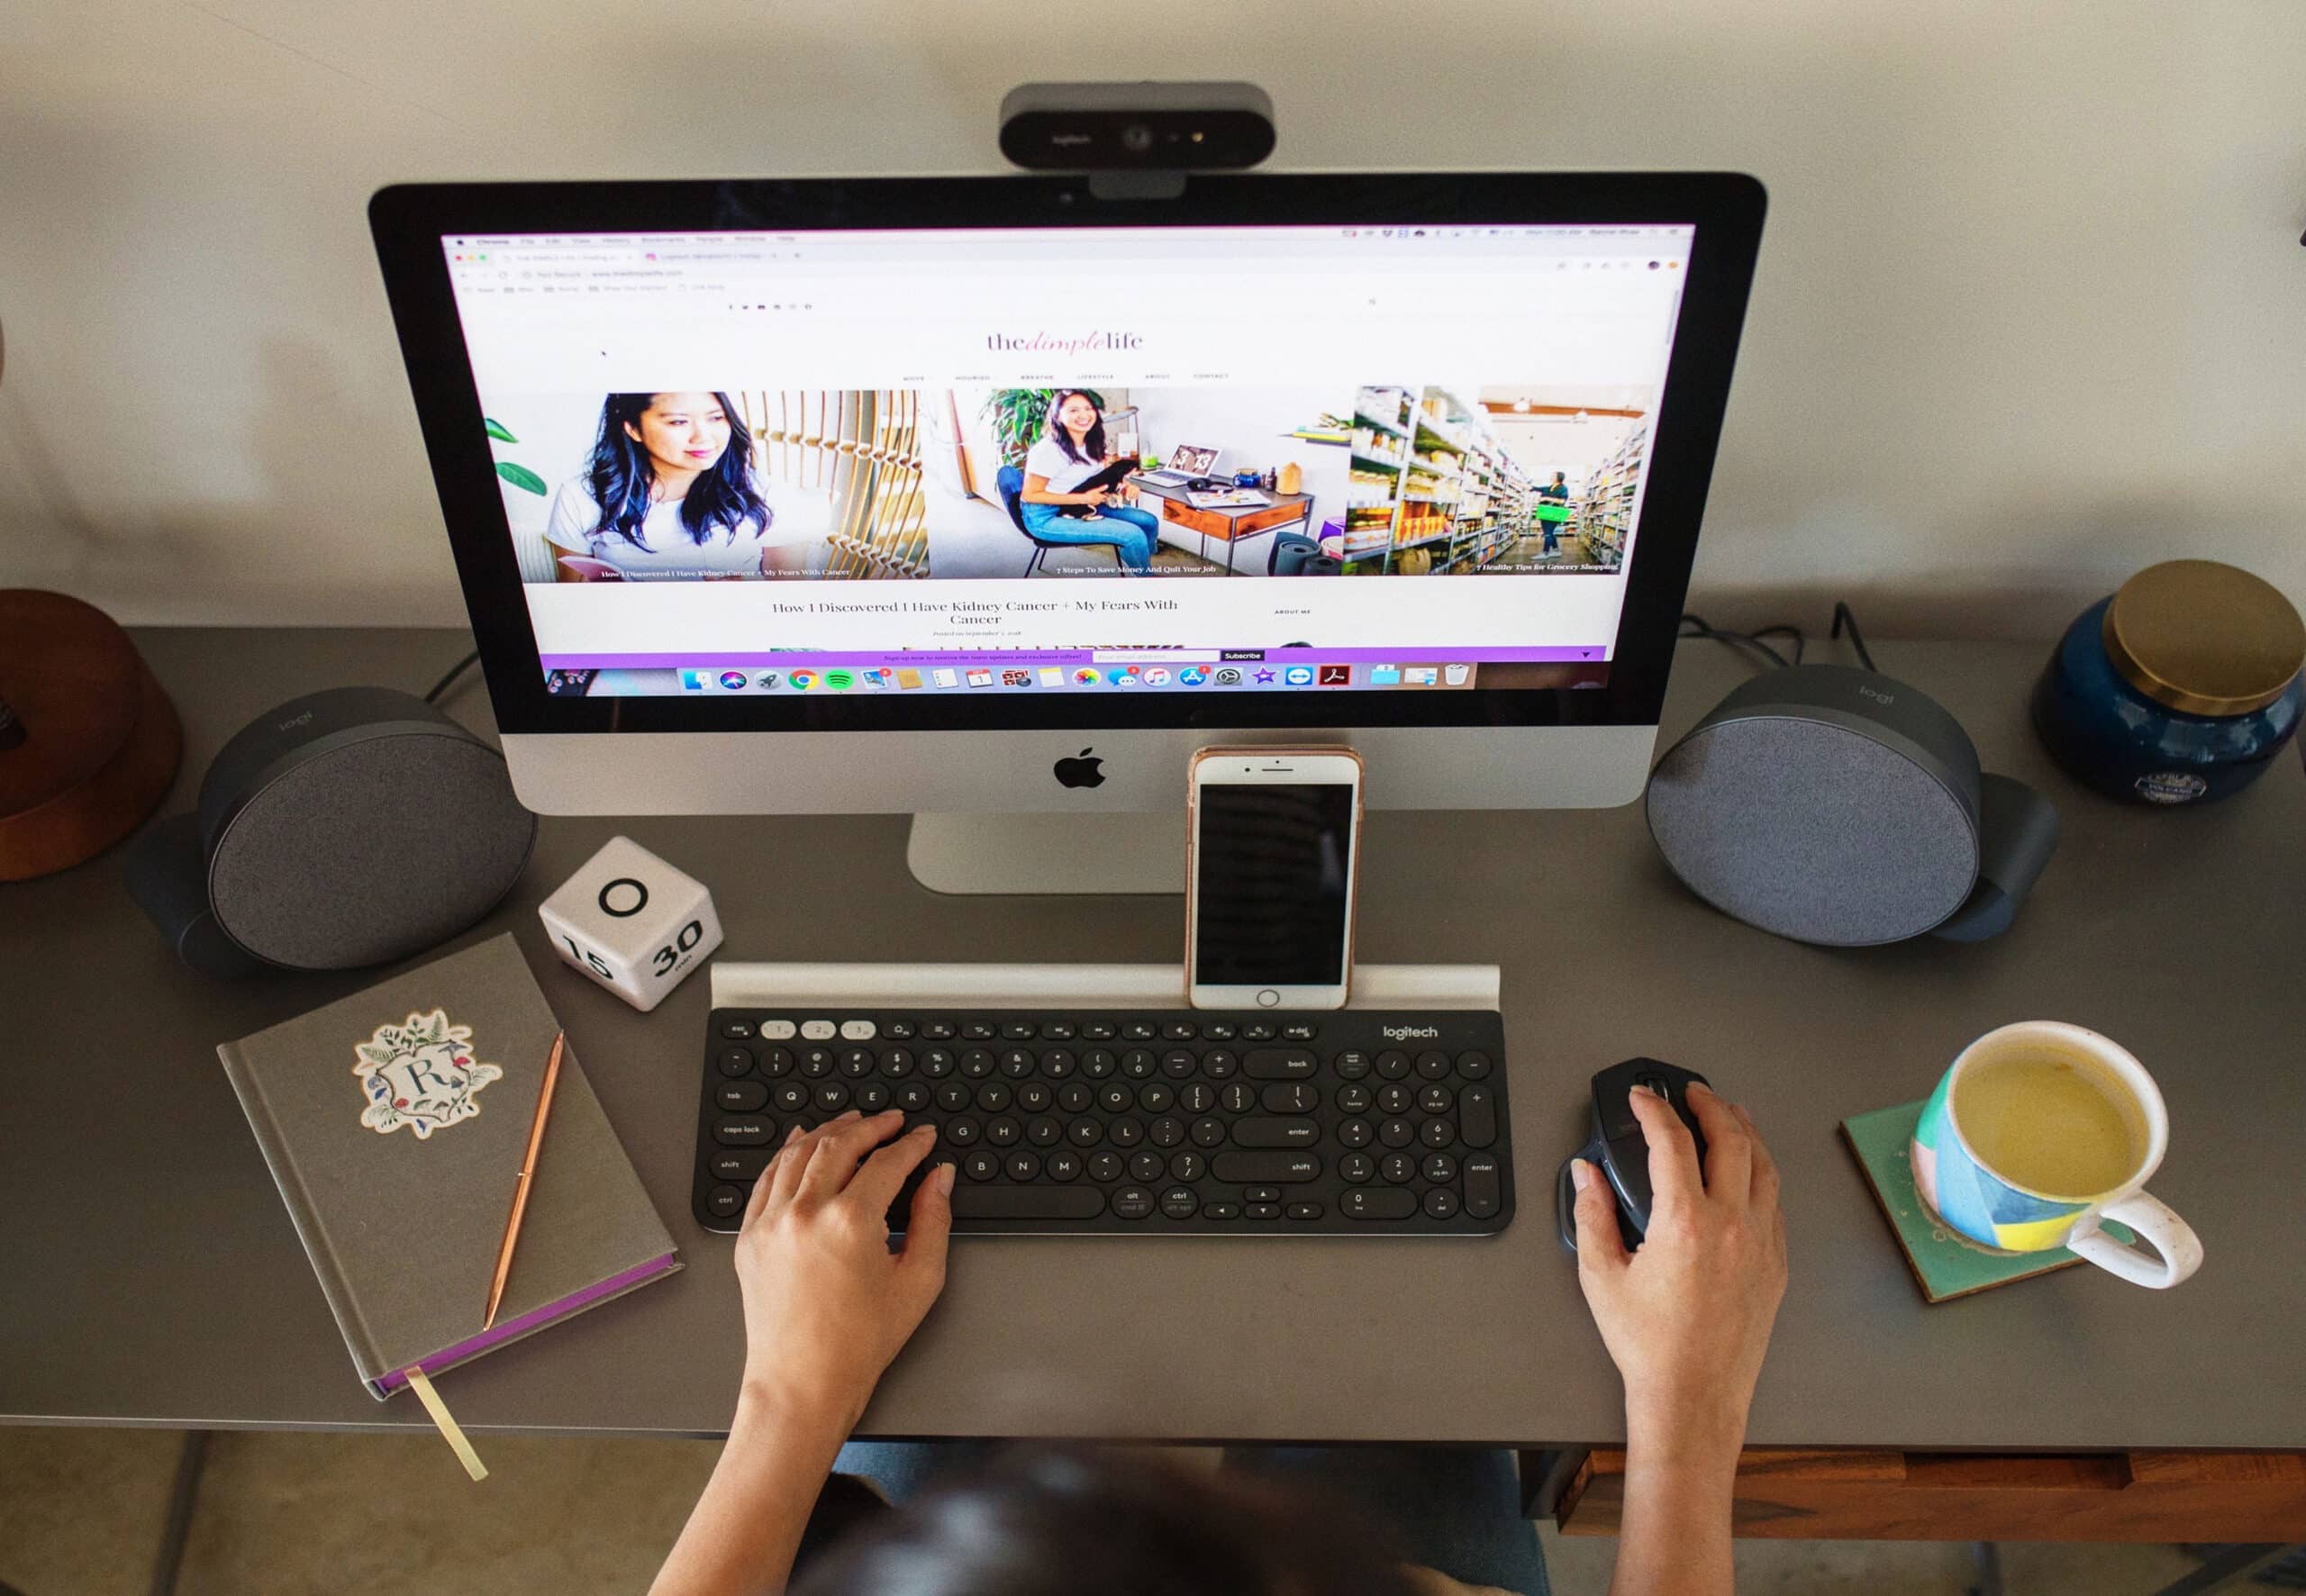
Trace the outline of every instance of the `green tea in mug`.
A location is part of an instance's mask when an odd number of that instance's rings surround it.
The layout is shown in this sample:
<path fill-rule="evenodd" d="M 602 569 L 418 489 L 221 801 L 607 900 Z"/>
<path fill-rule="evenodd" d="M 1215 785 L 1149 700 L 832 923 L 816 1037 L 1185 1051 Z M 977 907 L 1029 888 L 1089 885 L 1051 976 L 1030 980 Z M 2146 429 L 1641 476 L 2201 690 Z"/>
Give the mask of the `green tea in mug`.
<path fill-rule="evenodd" d="M 2013 1184 L 2047 1196 L 2089 1199 L 2114 1191 L 2136 1174 L 2141 1155 L 2143 1126 L 2133 1126 L 2120 1087 L 2088 1058 L 2029 1050 L 1978 1059 L 1957 1079 L 1951 1105 L 1958 1131 L 1982 1164 Z"/>

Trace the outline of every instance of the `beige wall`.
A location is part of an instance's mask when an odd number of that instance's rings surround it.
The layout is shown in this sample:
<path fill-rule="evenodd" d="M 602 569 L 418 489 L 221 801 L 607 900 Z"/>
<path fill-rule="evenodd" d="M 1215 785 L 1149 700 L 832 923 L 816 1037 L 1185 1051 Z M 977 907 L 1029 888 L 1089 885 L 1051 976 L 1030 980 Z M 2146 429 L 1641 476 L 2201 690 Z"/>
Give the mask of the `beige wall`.
<path fill-rule="evenodd" d="M 392 179 L 988 170 L 999 95 L 1024 78 L 1239 73 L 1266 85 L 1280 110 L 1280 167 L 1718 167 L 1753 170 L 1772 188 L 1772 218 L 1700 558 L 1699 592 L 1729 615 L 1788 611 L 1822 620 L 1824 596 L 1861 597 L 1875 629 L 2042 632 L 2137 565 L 2180 551 L 2230 557 L 2306 598 L 2306 5 L 2289 0 L 2011 5 L 2005 0 L 1616 0 L 1611 4 L 1195 1 L 1114 11 L 976 0 L 0 0 L 0 308 L 9 354 L 0 400 L 0 582 L 59 585 L 136 621 L 450 621 L 462 613 L 363 222 L 368 192 Z"/>

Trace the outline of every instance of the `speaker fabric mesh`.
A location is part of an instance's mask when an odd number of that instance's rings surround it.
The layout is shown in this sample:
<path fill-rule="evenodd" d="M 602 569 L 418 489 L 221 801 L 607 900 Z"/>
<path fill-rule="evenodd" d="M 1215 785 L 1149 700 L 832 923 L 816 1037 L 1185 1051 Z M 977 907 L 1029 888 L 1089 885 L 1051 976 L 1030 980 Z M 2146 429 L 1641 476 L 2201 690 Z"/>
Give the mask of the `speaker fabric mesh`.
<path fill-rule="evenodd" d="M 1693 892 L 1729 915 L 1789 939 L 1836 946 L 1875 945 L 1917 935 L 1939 923 L 1963 903 L 1976 877 L 1980 844 L 1970 816 L 1956 794 L 1923 766 L 1872 738 L 1817 720 L 1754 716 L 1702 728 L 1669 752 L 1653 775 L 1646 803 L 1650 829 L 1667 863 Z"/>
<path fill-rule="evenodd" d="M 250 796 L 215 842 L 208 884 L 218 920 L 237 941 L 259 957 L 294 968 L 351 968 L 395 959 L 432 945 L 468 926 L 501 900 L 525 866 L 536 821 L 514 799 L 501 756 L 462 734 L 413 731 L 352 742 L 303 760 Z"/>

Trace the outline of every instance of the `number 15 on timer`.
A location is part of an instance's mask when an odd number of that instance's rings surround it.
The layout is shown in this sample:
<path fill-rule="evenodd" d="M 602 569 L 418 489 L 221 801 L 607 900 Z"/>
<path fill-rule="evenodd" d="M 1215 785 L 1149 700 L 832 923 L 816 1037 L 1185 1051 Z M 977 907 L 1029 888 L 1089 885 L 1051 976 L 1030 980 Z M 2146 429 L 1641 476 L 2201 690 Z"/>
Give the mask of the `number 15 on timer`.
<path fill-rule="evenodd" d="M 559 958 L 643 1011 L 649 1011 L 718 948 L 723 934 L 709 893 L 703 884 L 622 835 L 613 839 L 540 906 L 539 913 Z"/>

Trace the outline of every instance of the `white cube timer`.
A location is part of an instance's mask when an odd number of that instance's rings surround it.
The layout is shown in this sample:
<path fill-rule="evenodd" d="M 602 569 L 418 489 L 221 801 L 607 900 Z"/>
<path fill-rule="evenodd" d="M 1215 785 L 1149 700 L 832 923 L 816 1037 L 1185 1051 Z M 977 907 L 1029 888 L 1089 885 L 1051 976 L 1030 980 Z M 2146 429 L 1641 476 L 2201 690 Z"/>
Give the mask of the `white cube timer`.
<path fill-rule="evenodd" d="M 623 836 L 613 838 L 540 907 L 539 914 L 560 958 L 642 1011 L 649 1011 L 722 944 L 723 933 L 708 891 L 702 884 Z"/>

